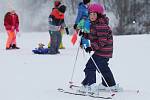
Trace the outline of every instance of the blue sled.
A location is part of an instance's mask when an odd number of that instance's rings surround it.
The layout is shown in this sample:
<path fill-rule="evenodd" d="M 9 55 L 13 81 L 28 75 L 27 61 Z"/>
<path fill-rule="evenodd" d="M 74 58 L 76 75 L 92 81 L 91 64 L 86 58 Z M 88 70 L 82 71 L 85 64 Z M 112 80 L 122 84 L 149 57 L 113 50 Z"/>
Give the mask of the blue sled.
<path fill-rule="evenodd" d="M 35 54 L 48 54 L 49 48 L 37 48 L 39 49 L 35 48 L 36 49 L 31 51 Z"/>

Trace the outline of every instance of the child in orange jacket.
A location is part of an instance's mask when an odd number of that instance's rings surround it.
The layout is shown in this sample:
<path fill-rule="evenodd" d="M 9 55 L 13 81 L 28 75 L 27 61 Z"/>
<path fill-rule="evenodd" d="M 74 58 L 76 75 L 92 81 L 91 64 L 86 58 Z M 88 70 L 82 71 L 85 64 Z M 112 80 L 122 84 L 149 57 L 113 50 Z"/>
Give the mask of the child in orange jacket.
<path fill-rule="evenodd" d="M 19 28 L 18 30 L 19 24 L 19 20 L 18 16 L 15 11 L 16 10 L 12 10 L 9 12 L 7 12 L 4 18 L 4 25 L 6 30 L 8 34 L 8 37 L 6 45 L 6 50 L 13 49 L 20 49 L 20 48 L 16 46 L 16 33 L 19 32 Z"/>

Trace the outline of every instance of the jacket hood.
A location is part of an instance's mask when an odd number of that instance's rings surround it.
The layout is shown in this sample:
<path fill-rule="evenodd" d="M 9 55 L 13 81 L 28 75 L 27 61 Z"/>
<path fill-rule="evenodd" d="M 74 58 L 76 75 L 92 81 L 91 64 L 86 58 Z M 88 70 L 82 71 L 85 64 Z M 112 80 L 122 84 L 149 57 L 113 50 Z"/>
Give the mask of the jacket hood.
<path fill-rule="evenodd" d="M 86 8 L 85 4 L 82 2 L 80 2 L 79 5 L 79 7 L 84 9 L 85 8 Z"/>
<path fill-rule="evenodd" d="M 101 15 L 98 19 L 98 22 L 102 24 L 107 24 L 108 26 L 109 22 L 109 18 L 105 15 Z"/>
<path fill-rule="evenodd" d="M 107 17 L 105 16 L 107 15 L 101 15 L 101 17 L 97 17 L 99 18 L 95 21 L 90 23 L 95 24 L 107 24 L 108 26 L 109 22 L 109 18 Z"/>

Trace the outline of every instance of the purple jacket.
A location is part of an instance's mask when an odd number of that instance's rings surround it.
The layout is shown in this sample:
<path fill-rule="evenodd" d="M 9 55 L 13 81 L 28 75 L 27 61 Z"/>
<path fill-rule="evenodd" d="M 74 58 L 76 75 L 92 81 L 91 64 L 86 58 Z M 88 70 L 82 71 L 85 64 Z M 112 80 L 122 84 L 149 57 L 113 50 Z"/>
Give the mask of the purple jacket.
<path fill-rule="evenodd" d="M 85 34 L 85 36 L 83 36 L 91 41 L 91 47 L 93 51 L 95 51 L 94 53 L 99 56 L 101 56 L 107 58 L 112 58 L 113 50 L 113 38 L 111 29 L 108 25 L 108 21 L 109 21 L 108 17 L 104 16 L 101 18 L 100 18 L 94 22 L 92 22 L 90 28 L 90 33 L 92 34 Z"/>

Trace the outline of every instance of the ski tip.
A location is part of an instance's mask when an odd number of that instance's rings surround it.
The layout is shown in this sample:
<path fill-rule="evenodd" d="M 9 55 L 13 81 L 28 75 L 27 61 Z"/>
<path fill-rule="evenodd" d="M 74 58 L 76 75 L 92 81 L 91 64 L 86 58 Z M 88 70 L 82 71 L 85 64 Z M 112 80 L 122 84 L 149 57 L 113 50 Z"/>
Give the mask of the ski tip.
<path fill-rule="evenodd" d="M 114 92 L 111 96 L 113 96 L 111 97 L 115 96 L 115 94 Z"/>
<path fill-rule="evenodd" d="M 74 85 L 70 85 L 69 88 L 72 88 L 73 86 Z"/>
<path fill-rule="evenodd" d="M 73 82 L 71 81 L 69 81 L 69 84 L 73 84 Z"/>
<path fill-rule="evenodd" d="M 58 88 L 57 90 L 64 90 L 62 88 Z"/>
<path fill-rule="evenodd" d="M 61 92 L 63 92 L 65 90 L 61 88 L 56 89 Z"/>

